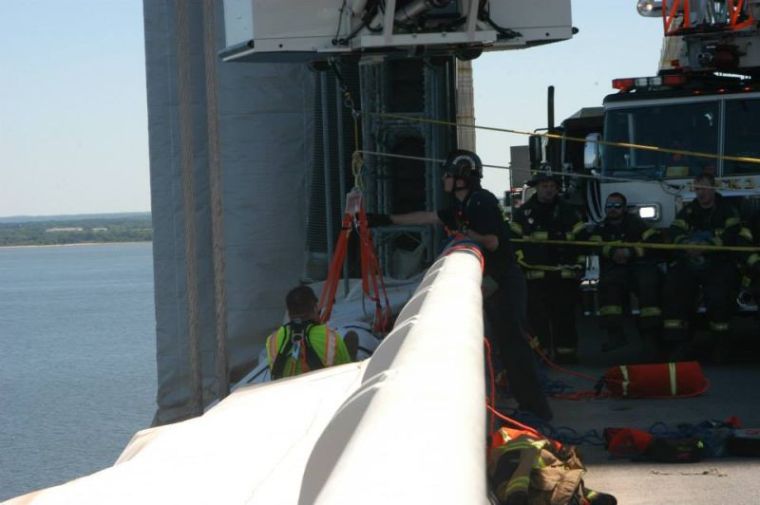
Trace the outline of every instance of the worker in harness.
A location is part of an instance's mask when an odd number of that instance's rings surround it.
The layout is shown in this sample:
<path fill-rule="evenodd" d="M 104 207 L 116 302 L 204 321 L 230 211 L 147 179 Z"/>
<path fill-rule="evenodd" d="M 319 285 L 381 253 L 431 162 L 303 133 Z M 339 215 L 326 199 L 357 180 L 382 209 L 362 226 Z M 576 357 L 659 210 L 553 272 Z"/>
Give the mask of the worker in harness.
<path fill-rule="evenodd" d="M 289 322 L 281 327 L 267 338 L 266 344 L 268 365 L 273 380 L 288 377 L 334 365 L 349 363 L 351 359 L 347 344 L 353 347 L 355 356 L 357 341 L 345 342 L 339 334 L 324 324 L 319 323 L 318 300 L 312 289 L 307 286 L 297 286 L 286 295 L 286 300 Z"/>
<path fill-rule="evenodd" d="M 481 248 L 485 260 L 484 281 L 489 277 L 497 288 L 484 301 L 486 316 L 491 326 L 489 338 L 493 341 L 500 354 L 510 388 L 521 410 L 528 411 L 545 420 L 551 419 L 552 412 L 541 387 L 533 354 L 525 337 L 526 286 L 523 274 L 516 265 L 507 227 L 495 196 L 481 187 L 482 163 L 477 154 L 466 150 L 454 150 L 448 157 L 443 168 L 443 179 L 444 191 L 454 196 L 452 207 L 437 211 L 420 211 L 404 214 L 382 215 L 368 215 L 370 226 L 427 224 L 444 225 L 451 234 L 460 234 L 477 243 Z"/>
<path fill-rule="evenodd" d="M 745 287 L 755 303 L 760 305 L 760 252 L 754 252 L 744 255 L 743 269 L 744 273 L 743 280 L 743 286 Z M 760 213 L 756 213 L 750 219 L 747 227 L 742 229 L 740 233 L 740 244 L 748 246 L 760 246 Z"/>
<path fill-rule="evenodd" d="M 662 351 L 674 359 L 687 358 L 694 350 L 705 356 L 712 356 L 720 344 L 725 346 L 729 331 L 729 320 L 734 308 L 738 277 L 736 259 L 731 253 L 723 252 L 701 251 L 692 248 L 677 253 L 669 265 L 663 292 L 663 318 Z M 715 177 L 710 173 L 701 173 L 693 181 L 696 198 L 678 213 L 669 230 L 670 239 L 676 244 L 731 246 L 737 245 L 742 229 L 738 210 L 715 190 Z M 705 342 L 694 342 L 696 349 L 689 349 L 691 319 L 701 287 L 711 337 Z"/>
<path fill-rule="evenodd" d="M 607 334 L 607 341 L 602 344 L 602 351 L 606 352 L 624 346 L 627 342 L 623 327 L 624 312 L 630 292 L 635 293 L 638 300 L 639 309 L 638 326 L 642 341 L 652 348 L 658 342 L 661 325 L 661 310 L 659 305 L 660 283 L 660 273 L 656 263 L 657 259 L 651 252 L 639 247 L 617 247 L 615 242 L 642 243 L 659 241 L 659 235 L 654 228 L 649 227 L 638 215 L 628 212 L 626 197 L 620 193 L 610 193 L 605 203 L 606 219 L 592 230 L 590 240 L 604 244 L 599 251 L 600 263 L 600 279 L 598 287 L 599 311 L 601 318 L 601 325 Z"/>
<path fill-rule="evenodd" d="M 555 362 L 564 364 L 577 363 L 578 359 L 577 351 L 578 339 L 575 323 L 575 308 L 578 300 L 580 277 L 584 271 L 585 257 L 578 248 L 553 244 L 531 243 L 521 243 L 516 251 L 517 261 L 525 273 L 528 289 L 528 319 L 530 327 L 544 349 L 554 356 Z M 527 184 L 536 188 L 536 193 L 515 211 L 510 227 L 514 237 L 525 239 L 571 241 L 586 238 L 585 225 L 577 210 L 559 197 L 560 181 L 550 173 L 542 171 L 538 173 Z"/>

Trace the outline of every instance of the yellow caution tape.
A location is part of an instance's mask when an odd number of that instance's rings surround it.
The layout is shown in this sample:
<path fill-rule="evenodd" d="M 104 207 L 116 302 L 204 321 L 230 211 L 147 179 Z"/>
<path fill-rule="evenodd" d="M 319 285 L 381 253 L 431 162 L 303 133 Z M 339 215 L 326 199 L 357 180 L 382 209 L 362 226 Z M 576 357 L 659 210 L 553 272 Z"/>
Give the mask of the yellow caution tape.
<path fill-rule="evenodd" d="M 375 112 L 363 112 L 361 113 L 388 119 L 400 120 L 448 126 L 460 128 L 469 128 L 530 136 L 534 135 L 548 138 L 578 142 L 586 142 L 586 138 L 564 136 L 559 134 L 544 132 L 534 132 L 505 128 L 491 127 L 424 118 L 413 116 Z M 628 148 L 671 154 L 677 154 L 710 159 L 734 161 L 755 164 L 760 164 L 760 158 L 755 157 L 724 155 L 679 149 L 674 149 L 642 144 L 596 140 L 597 144 L 609 146 Z"/>
<path fill-rule="evenodd" d="M 556 245 L 568 245 L 599 248 L 606 246 L 611 246 L 617 248 L 635 248 L 637 247 L 650 249 L 671 250 L 689 250 L 721 252 L 760 252 L 760 247 L 756 246 L 722 246 L 702 244 L 674 244 L 652 243 L 624 242 L 572 241 L 525 238 L 523 239 L 510 239 L 511 242 L 518 243 L 532 243 Z"/>

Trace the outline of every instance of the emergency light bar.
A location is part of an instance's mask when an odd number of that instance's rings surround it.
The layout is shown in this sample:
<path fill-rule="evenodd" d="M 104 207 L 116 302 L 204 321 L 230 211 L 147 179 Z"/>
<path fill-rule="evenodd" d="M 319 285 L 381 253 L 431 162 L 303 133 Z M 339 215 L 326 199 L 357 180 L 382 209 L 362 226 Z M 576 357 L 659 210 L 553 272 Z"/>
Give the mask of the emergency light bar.
<path fill-rule="evenodd" d="M 625 78 L 612 79 L 612 88 L 625 92 L 635 89 L 646 89 L 666 87 L 677 87 L 686 83 L 687 79 L 685 75 L 679 74 L 666 74 L 668 75 L 649 77 Z"/>
<path fill-rule="evenodd" d="M 571 0 L 402 0 L 227 0 L 223 0 L 226 46 L 220 54 L 223 60 L 268 61 L 275 62 L 324 60 L 334 56 L 369 53 L 383 55 L 394 53 L 404 55 L 426 53 L 458 56 L 469 60 L 485 50 L 513 49 L 569 39 L 578 31 L 571 26 Z"/>

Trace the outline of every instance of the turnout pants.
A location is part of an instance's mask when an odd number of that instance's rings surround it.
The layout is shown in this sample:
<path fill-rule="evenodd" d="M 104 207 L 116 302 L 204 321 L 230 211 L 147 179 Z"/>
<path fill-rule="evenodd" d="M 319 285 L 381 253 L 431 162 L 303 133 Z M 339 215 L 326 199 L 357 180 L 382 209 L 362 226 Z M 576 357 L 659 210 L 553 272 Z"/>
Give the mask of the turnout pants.
<path fill-rule="evenodd" d="M 663 292 L 663 340 L 665 344 L 686 342 L 689 338 L 689 323 L 697 307 L 699 290 L 701 286 L 709 326 L 715 343 L 727 335 L 729 328 L 729 321 L 735 307 L 735 300 L 738 277 L 737 269 L 731 261 L 723 260 L 713 260 L 701 269 L 694 268 L 685 261 L 679 261 L 670 267 L 667 275 Z"/>
<path fill-rule="evenodd" d="M 659 303 L 659 293 L 660 289 L 659 276 L 660 272 L 655 264 L 647 263 L 636 263 L 627 265 L 613 265 L 602 268 L 598 289 L 600 322 L 603 328 L 611 332 L 622 331 L 624 320 L 624 310 L 628 305 L 629 295 L 632 291 L 637 297 L 639 304 L 639 313 L 638 324 L 640 333 L 655 332 L 660 329 L 662 312 Z"/>
<path fill-rule="evenodd" d="M 553 349 L 558 353 L 573 354 L 577 351 L 578 338 L 575 322 L 575 311 L 579 296 L 579 281 L 575 279 L 565 279 L 553 275 L 542 279 L 533 279 L 528 281 L 528 318 L 529 326 L 534 335 L 545 349 Z"/>
<path fill-rule="evenodd" d="M 500 287 L 484 301 L 484 307 L 491 329 L 491 335 L 487 335 L 499 352 L 511 390 L 521 410 L 528 411 L 545 420 L 551 419 L 552 413 L 539 379 L 535 356 L 528 343 L 525 329 L 526 313 L 526 287 L 524 275 L 517 265 L 510 265 L 507 271 L 496 280 Z"/>

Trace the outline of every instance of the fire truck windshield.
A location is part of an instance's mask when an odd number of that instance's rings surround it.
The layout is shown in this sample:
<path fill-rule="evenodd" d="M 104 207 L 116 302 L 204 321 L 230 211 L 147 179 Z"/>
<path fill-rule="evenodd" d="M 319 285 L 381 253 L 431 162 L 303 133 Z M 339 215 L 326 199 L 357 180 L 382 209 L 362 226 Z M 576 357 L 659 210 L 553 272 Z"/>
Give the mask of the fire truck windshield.
<path fill-rule="evenodd" d="M 602 146 L 602 170 L 605 175 L 638 179 L 684 178 L 693 176 L 705 171 L 724 176 L 748 174 L 760 174 L 760 164 L 738 160 L 720 160 L 707 157 L 690 155 L 691 152 L 758 158 L 760 154 L 760 122 L 755 118 L 760 117 L 760 98 L 755 96 L 733 95 L 712 98 L 705 97 L 675 100 L 642 101 L 641 105 L 627 104 L 608 109 L 605 115 L 604 136 L 606 141 L 657 147 L 676 151 L 670 152 L 637 148 L 630 146 Z"/>
<path fill-rule="evenodd" d="M 660 147 L 684 152 L 666 152 L 629 147 L 604 146 L 602 156 L 603 170 L 606 175 L 635 178 L 647 178 L 689 177 L 706 170 L 716 171 L 716 160 L 687 155 L 694 151 L 718 154 L 719 134 L 719 101 L 666 104 L 657 104 L 607 110 L 605 121 L 605 141 Z"/>

